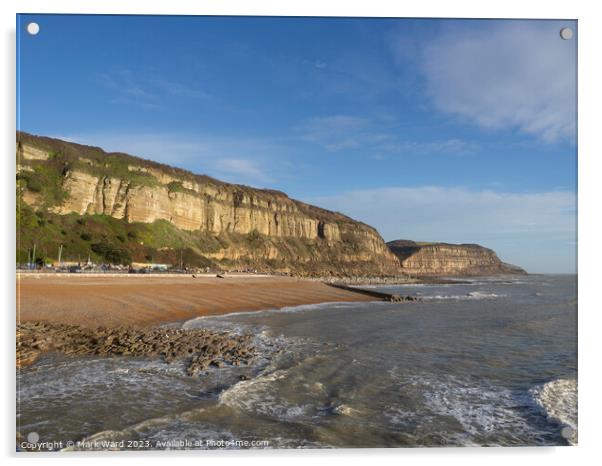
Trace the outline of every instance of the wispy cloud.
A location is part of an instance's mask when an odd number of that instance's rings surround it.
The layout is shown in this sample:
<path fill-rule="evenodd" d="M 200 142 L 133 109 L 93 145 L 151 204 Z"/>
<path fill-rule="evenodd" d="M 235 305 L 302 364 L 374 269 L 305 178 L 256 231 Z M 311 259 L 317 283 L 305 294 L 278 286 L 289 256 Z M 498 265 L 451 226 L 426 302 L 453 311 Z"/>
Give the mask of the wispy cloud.
<path fill-rule="evenodd" d="M 477 191 L 464 188 L 426 186 L 422 187 L 393 187 L 347 192 L 337 196 L 316 198 L 323 204 L 358 217 L 379 227 L 384 236 L 394 240 L 405 232 L 414 237 L 432 239 L 439 232 L 446 237 L 469 242 L 475 236 L 533 232 L 538 233 L 561 232 L 574 232 L 576 194 L 568 191 L 556 191 L 529 193 L 517 193 L 488 190 Z M 406 217 L 412 222 L 403 222 Z"/>
<path fill-rule="evenodd" d="M 215 166 L 218 173 L 222 173 L 229 177 L 233 177 L 236 176 L 258 181 L 271 181 L 271 178 L 266 174 L 265 167 L 261 167 L 255 160 L 234 158 L 225 158 L 216 161 Z"/>
<path fill-rule="evenodd" d="M 423 141 L 404 137 L 396 126 L 395 118 L 387 114 L 380 114 L 370 118 L 350 115 L 337 115 L 317 117 L 313 118 L 296 128 L 302 139 L 309 142 L 314 143 L 331 152 L 336 152 L 350 150 L 361 150 L 370 154 L 374 159 L 386 159 L 392 156 L 405 155 L 445 154 L 464 155 L 473 153 L 479 148 L 478 144 L 457 138 L 439 139 Z"/>
<path fill-rule="evenodd" d="M 342 212 L 376 227 L 386 240 L 403 238 L 427 241 L 468 242 L 480 243 L 498 249 L 503 258 L 523 265 L 527 257 L 530 263 L 538 267 L 548 262 L 557 262 L 547 270 L 566 270 L 574 265 L 574 250 L 556 251 L 557 258 L 535 258 L 534 251 L 546 241 L 557 241 L 561 246 L 575 240 L 576 194 L 569 191 L 552 191 L 527 193 L 430 186 L 415 187 L 391 187 L 347 192 L 332 196 L 307 199 L 324 207 Z"/>
<path fill-rule="evenodd" d="M 395 155 L 403 155 L 442 154 L 467 155 L 475 153 L 481 146 L 474 142 L 465 141 L 457 138 L 449 138 L 449 139 L 426 141 L 420 141 L 401 139 L 396 140 L 380 145 L 379 149 L 383 152 Z"/>
<path fill-rule="evenodd" d="M 161 106 L 164 98 L 211 99 L 211 95 L 193 86 L 152 75 L 145 75 L 124 69 L 111 73 L 102 73 L 95 76 L 96 82 L 114 94 L 109 102 L 117 104 L 127 104 L 147 108 L 157 108 Z"/>
<path fill-rule="evenodd" d="M 499 21 L 482 24 L 476 23 L 446 29 L 434 38 L 418 45 L 402 35 L 392 41 L 392 48 L 402 66 L 415 65 L 424 77 L 424 91 L 436 109 L 490 129 L 515 129 L 547 142 L 574 140 L 576 119 L 576 52 L 575 41 L 564 41 L 559 36 L 559 29 L 569 23 L 538 21 Z M 408 46 L 413 53 L 408 56 Z"/>
<path fill-rule="evenodd" d="M 360 146 L 366 137 L 366 130 L 370 124 L 369 120 L 365 118 L 347 115 L 333 115 L 333 116 L 314 117 L 298 128 L 301 133 L 303 139 L 317 144 L 331 151 L 354 148 Z"/>
<path fill-rule="evenodd" d="M 167 95 L 195 99 L 211 99 L 212 97 L 210 94 L 199 89 L 191 87 L 179 82 L 172 81 L 162 78 L 157 77 L 149 79 L 149 84 Z"/>
<path fill-rule="evenodd" d="M 303 64 L 319 70 L 323 70 L 327 68 L 328 67 L 328 63 L 322 60 L 318 59 L 306 59 L 304 58 L 299 60 L 303 63 Z"/>
<path fill-rule="evenodd" d="M 206 174 L 228 182 L 243 184 L 272 184 L 281 178 L 289 176 L 290 168 L 286 159 L 286 148 L 271 140 L 246 138 L 232 139 L 212 136 L 171 133 L 138 133 L 118 134 L 90 133 L 59 136 L 62 139 L 101 147 L 107 151 L 123 152 L 186 169 L 198 174 Z"/>

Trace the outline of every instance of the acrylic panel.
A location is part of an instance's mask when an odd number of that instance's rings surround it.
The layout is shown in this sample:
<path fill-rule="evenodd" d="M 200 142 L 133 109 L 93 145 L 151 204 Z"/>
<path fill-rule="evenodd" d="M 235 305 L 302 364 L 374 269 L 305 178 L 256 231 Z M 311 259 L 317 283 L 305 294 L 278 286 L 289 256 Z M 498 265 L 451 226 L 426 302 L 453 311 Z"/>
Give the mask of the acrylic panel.
<path fill-rule="evenodd" d="M 577 138 L 577 20 L 69 15 L 17 15 L 16 254 L 17 282 L 17 451 L 500 446 L 576 445 L 577 441 L 577 278 L 576 262 Z"/>

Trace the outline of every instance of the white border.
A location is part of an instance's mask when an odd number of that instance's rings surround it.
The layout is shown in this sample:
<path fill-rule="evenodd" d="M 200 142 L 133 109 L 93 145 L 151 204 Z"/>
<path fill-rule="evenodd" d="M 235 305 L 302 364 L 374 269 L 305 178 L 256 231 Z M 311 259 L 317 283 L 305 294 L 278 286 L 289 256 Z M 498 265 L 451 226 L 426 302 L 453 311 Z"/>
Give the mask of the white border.
<path fill-rule="evenodd" d="M 131 454 L 97 454 L 85 456 L 93 462 L 131 463 L 134 459 L 157 464 L 173 457 L 172 461 L 205 461 L 214 464 L 237 462 L 254 465 L 275 464 L 305 464 L 309 461 L 362 464 L 368 461 L 381 463 L 418 462 L 422 464 L 487 464 L 530 463 L 566 464 L 570 462 L 587 462 L 597 456 L 596 448 L 600 431 L 600 363 L 598 359 L 601 324 L 597 273 L 601 262 L 599 241 L 600 231 L 600 158 L 602 154 L 600 139 L 600 84 L 602 80 L 600 65 L 601 26 L 593 1 L 541 1 L 509 0 L 493 2 L 470 0 L 440 1 L 330 0 L 279 1 L 275 0 L 213 0 L 209 1 L 163 0 L 136 1 L 132 0 L 78 1 L 5 0 L 0 2 L 3 46 L 2 87 L 4 109 L 0 117 L 4 144 L 2 196 L 3 222 L 0 258 L 4 304 L 4 350 L 2 361 L 5 382 L 2 389 L 6 406 L 2 429 L 3 449 L 11 462 L 15 460 L 14 448 L 14 308 L 15 290 L 14 267 L 14 147 L 15 125 L 14 106 L 15 16 L 17 12 L 52 13 L 181 14 L 319 16 L 364 16 L 520 18 L 563 18 L 579 20 L 579 329 L 579 446 L 570 448 L 420 449 L 246 452 L 203 452 Z M 82 455 L 20 456 L 26 464 L 37 459 L 47 461 L 82 460 Z"/>

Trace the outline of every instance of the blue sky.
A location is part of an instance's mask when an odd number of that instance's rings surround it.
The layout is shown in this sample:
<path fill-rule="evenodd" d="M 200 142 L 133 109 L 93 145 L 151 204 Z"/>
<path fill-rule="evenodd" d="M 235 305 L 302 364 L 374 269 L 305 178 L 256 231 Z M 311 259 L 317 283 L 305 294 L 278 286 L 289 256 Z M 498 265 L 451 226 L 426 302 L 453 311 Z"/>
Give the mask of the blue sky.
<path fill-rule="evenodd" d="M 266 18 L 23 15 L 18 18 L 18 128 L 31 133 L 58 137 L 153 159 L 232 182 L 279 189 L 292 197 L 342 212 L 376 227 L 386 240 L 404 238 L 425 241 L 476 242 L 495 249 L 502 259 L 535 272 L 574 272 L 576 240 L 576 39 L 563 41 L 558 34 L 561 27 L 577 28 L 574 21 L 495 21 L 449 20 Z M 23 32 L 30 21 L 38 21 L 41 33 L 32 37 Z"/>

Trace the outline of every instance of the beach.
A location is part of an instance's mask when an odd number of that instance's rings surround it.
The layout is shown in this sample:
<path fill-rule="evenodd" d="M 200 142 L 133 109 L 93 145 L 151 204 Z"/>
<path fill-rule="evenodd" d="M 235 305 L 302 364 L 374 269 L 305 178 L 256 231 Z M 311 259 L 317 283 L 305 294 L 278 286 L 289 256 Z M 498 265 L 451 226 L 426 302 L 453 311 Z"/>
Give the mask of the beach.
<path fill-rule="evenodd" d="M 18 351 L 24 363 L 17 372 L 19 449 L 34 449 L 24 441 L 33 431 L 42 442 L 54 442 L 55 450 L 270 448 L 311 448 L 572 445 L 577 444 L 576 275 L 534 275 L 473 278 L 469 284 L 419 284 L 375 286 L 372 290 L 420 298 L 412 302 L 388 302 L 357 294 L 337 296 L 361 302 L 330 302 L 194 317 L 177 324 L 130 327 L 89 328 L 61 323 L 19 323 Z M 125 299 L 127 292 L 148 293 L 147 300 L 156 299 L 155 310 L 169 302 L 165 294 L 184 300 L 194 296 L 185 277 L 175 278 L 179 292 L 165 293 L 172 277 L 102 278 L 75 276 L 19 280 L 28 290 L 23 295 L 59 301 L 52 294 L 67 290 L 84 304 L 86 292 L 92 305 L 101 289 L 111 298 Z M 221 286 L 223 296 L 248 288 L 264 295 L 263 303 L 282 292 L 311 290 L 304 281 L 255 277 L 251 279 L 222 279 L 217 287 L 198 285 L 199 295 Z M 136 307 L 126 309 L 144 309 L 142 301 L 133 296 Z M 328 287 L 323 298 L 335 299 Z M 115 308 L 105 316 L 117 316 L 119 308 Z M 81 307 L 64 300 L 74 311 Z"/>
<path fill-rule="evenodd" d="M 334 288 L 323 283 L 287 277 L 244 275 L 227 275 L 224 279 L 213 276 L 172 275 L 168 276 L 122 275 L 36 274 L 17 274 L 17 322 L 37 321 L 86 327 L 151 326 L 174 322 L 180 322 L 199 317 L 237 312 L 276 309 L 288 306 L 334 302 L 372 301 L 376 298 L 346 290 Z"/>

